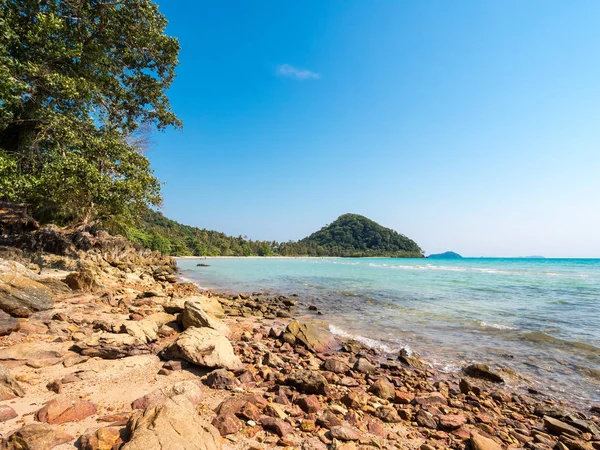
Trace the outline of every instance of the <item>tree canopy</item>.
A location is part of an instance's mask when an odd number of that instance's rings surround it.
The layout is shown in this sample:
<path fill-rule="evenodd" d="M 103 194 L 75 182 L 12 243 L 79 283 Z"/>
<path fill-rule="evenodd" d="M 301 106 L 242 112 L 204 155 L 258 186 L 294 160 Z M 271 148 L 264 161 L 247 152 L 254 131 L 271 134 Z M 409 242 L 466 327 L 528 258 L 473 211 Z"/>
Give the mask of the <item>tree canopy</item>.
<path fill-rule="evenodd" d="M 32 204 L 37 214 L 65 222 L 87 222 L 93 218 L 108 218 L 126 214 L 141 206 L 161 204 L 160 184 L 153 174 L 149 162 L 142 152 L 136 134 L 150 126 L 161 130 L 169 126 L 181 127 L 181 123 L 172 111 L 166 93 L 175 76 L 179 47 L 178 40 L 165 34 L 167 21 L 151 0 L 0 0 L 0 200 L 25 201 Z"/>

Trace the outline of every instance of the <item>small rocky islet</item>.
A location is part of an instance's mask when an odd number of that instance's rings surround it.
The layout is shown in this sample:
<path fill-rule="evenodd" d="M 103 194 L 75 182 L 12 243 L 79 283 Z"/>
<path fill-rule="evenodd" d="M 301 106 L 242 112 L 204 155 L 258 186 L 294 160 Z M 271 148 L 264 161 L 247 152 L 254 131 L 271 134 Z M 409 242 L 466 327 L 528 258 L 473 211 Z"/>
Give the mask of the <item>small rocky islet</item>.
<path fill-rule="evenodd" d="M 318 321 L 298 312 L 303 299 L 262 293 L 227 295 L 199 291 L 193 284 L 179 283 L 174 259 L 131 246 L 126 240 L 103 233 L 75 232 L 68 234 L 55 228 L 36 230 L 43 249 L 0 247 L 0 449 L 205 449 L 447 449 L 600 449 L 600 408 L 581 411 L 550 398 L 511 389 L 504 382 L 506 374 L 484 365 L 470 365 L 460 373 L 440 373 L 406 351 L 391 356 L 352 340 L 339 341 Z"/>

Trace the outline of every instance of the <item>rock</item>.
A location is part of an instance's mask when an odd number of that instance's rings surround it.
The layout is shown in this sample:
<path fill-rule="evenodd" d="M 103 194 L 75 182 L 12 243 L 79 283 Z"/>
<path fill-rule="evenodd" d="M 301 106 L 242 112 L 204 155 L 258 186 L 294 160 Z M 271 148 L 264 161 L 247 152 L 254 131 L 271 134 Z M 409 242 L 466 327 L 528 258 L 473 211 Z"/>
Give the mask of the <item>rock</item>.
<path fill-rule="evenodd" d="M 164 351 L 164 355 L 168 358 L 183 359 L 199 366 L 210 368 L 224 368 L 234 371 L 242 370 L 244 366 L 234 352 L 230 342 L 227 338 L 218 332 L 211 328 L 204 328 L 190 327 L 178 336 L 177 341 L 172 344 Z"/>
<path fill-rule="evenodd" d="M 292 426 L 288 423 L 281 419 L 270 417 L 262 417 L 260 420 L 261 425 L 267 430 L 273 432 L 282 438 L 293 431 Z"/>
<path fill-rule="evenodd" d="M 369 391 L 378 397 L 382 399 L 387 400 L 394 397 L 396 393 L 395 390 L 395 386 L 386 379 L 380 379 L 373 383 L 369 389 Z"/>
<path fill-rule="evenodd" d="M 331 429 L 332 427 L 339 426 L 343 424 L 342 420 L 335 415 L 331 410 L 327 410 L 318 418 L 317 423 L 324 428 Z"/>
<path fill-rule="evenodd" d="M 122 442 L 120 433 L 117 428 L 112 428 L 104 427 L 95 431 L 89 432 L 81 436 L 80 441 L 80 450 L 110 450 L 114 448 L 118 448 L 118 444 Z"/>
<path fill-rule="evenodd" d="M 237 418 L 234 414 L 226 413 L 218 416 L 212 421 L 212 425 L 216 427 L 222 437 L 231 434 L 235 434 L 243 428 L 243 424 L 241 420 Z"/>
<path fill-rule="evenodd" d="M 162 326 L 175 321 L 176 317 L 173 315 L 165 313 L 156 313 L 137 321 L 126 321 L 121 324 L 121 331 L 135 337 L 145 343 L 149 343 L 155 341 L 159 338 L 159 331 Z"/>
<path fill-rule="evenodd" d="M 16 380 L 10 373 L 10 372 L 4 365 L 0 364 L 0 401 L 7 400 L 17 397 L 23 397 L 25 393 L 19 384 Z"/>
<path fill-rule="evenodd" d="M 129 441 L 120 450 L 149 450 L 153 449 L 170 450 L 221 450 L 221 438 L 217 429 L 213 426 L 202 421 L 196 412 L 193 404 L 184 396 L 176 396 L 159 403 L 151 405 L 143 412 L 139 411 L 134 413 L 128 423 L 127 428 L 131 437 Z"/>
<path fill-rule="evenodd" d="M 296 320 L 291 321 L 284 332 L 291 335 L 295 338 L 295 342 L 300 342 L 308 349 L 316 353 L 320 353 L 332 350 L 337 346 L 334 336 L 329 331 L 309 323 L 301 323 Z"/>
<path fill-rule="evenodd" d="M 66 433 L 59 428 L 46 424 L 30 424 L 24 426 L 10 435 L 0 443 L 2 450 L 50 450 L 59 445 L 72 441 L 74 437 Z"/>
<path fill-rule="evenodd" d="M 557 419 L 545 415 L 543 419 L 544 423 L 544 427 L 552 433 L 556 435 L 559 435 L 563 433 L 575 436 L 579 436 L 583 433 L 580 430 L 572 426 Z"/>
<path fill-rule="evenodd" d="M 64 281 L 72 290 L 76 290 L 90 292 L 97 292 L 102 290 L 105 288 L 100 281 L 101 277 L 99 273 L 99 267 L 90 265 L 86 265 L 78 272 L 69 273 Z"/>
<path fill-rule="evenodd" d="M 161 403 L 170 398 L 177 396 L 184 396 L 194 405 L 198 404 L 203 399 L 203 394 L 202 389 L 198 382 L 192 381 L 183 381 L 173 385 L 173 386 L 157 389 L 146 395 L 133 401 L 131 405 L 132 409 L 145 409 L 152 404 L 157 403 Z"/>
<path fill-rule="evenodd" d="M 414 399 L 414 394 L 408 392 L 400 391 L 396 391 L 394 397 L 393 402 L 399 404 L 403 405 L 407 405 L 411 403 Z"/>
<path fill-rule="evenodd" d="M 302 450 L 327 450 L 327 446 L 317 438 L 313 437 L 302 441 Z"/>
<path fill-rule="evenodd" d="M 18 320 L 12 317 L 4 311 L 0 310 L 0 336 L 4 336 L 10 334 L 11 332 L 19 330 L 20 324 Z"/>
<path fill-rule="evenodd" d="M 200 328 L 207 327 L 217 331 L 221 334 L 227 337 L 231 337 L 231 331 L 223 322 L 211 314 L 202 310 L 202 303 L 198 301 L 186 301 L 184 305 L 184 310 L 182 318 L 183 327 L 186 329 L 193 327 Z"/>
<path fill-rule="evenodd" d="M 229 372 L 225 369 L 217 369 L 219 370 L 212 371 L 207 377 L 205 381 L 206 385 L 214 389 L 231 389 L 236 386 L 240 384 L 236 378 Z"/>
<path fill-rule="evenodd" d="M 4 422 L 10 420 L 14 418 L 18 415 L 14 409 L 7 405 L 0 405 L 0 422 Z"/>
<path fill-rule="evenodd" d="M 467 423 L 467 419 L 465 416 L 456 414 L 457 415 L 451 414 L 446 415 L 439 416 L 439 424 L 441 429 L 446 430 L 453 430 L 457 429 L 461 427 Z"/>
<path fill-rule="evenodd" d="M 368 395 L 361 391 L 350 391 L 345 395 L 341 398 L 341 402 L 346 406 L 351 409 L 357 410 L 362 408 L 363 406 L 367 404 L 368 399 Z"/>
<path fill-rule="evenodd" d="M 459 388 L 461 392 L 462 393 L 466 395 L 470 393 L 472 393 L 477 396 L 481 395 L 481 388 L 473 383 L 469 380 L 464 378 L 462 378 L 459 383 Z"/>
<path fill-rule="evenodd" d="M 22 264 L 12 261 L 0 260 L 0 309 L 14 317 L 29 317 L 33 312 L 47 310 L 53 307 L 55 299 L 54 295 L 50 289 L 27 275 L 35 276 L 35 274 L 27 269 Z"/>
<path fill-rule="evenodd" d="M 357 441 L 360 437 L 359 432 L 355 429 L 347 425 L 339 425 L 331 428 L 330 431 L 332 437 L 339 440 L 344 441 Z"/>
<path fill-rule="evenodd" d="M 298 391 L 308 394 L 314 394 L 329 395 L 330 389 L 329 385 L 326 379 L 318 372 L 307 370 L 296 370 L 291 373 L 286 380 L 285 384 L 295 387 Z"/>
<path fill-rule="evenodd" d="M 218 299 L 215 297 L 208 297 L 204 295 L 200 295 L 196 296 L 185 298 L 184 306 L 188 302 L 193 302 L 199 304 L 200 308 L 205 312 L 213 316 L 218 319 L 224 319 L 226 316 L 222 306 Z"/>
<path fill-rule="evenodd" d="M 376 371 L 376 366 L 371 363 L 365 358 L 359 358 L 352 369 L 356 371 L 364 374 L 373 373 Z"/>
<path fill-rule="evenodd" d="M 318 399 L 314 394 L 309 396 L 302 396 L 297 399 L 297 404 L 304 412 L 309 414 L 318 412 L 321 408 L 321 404 Z"/>
<path fill-rule="evenodd" d="M 448 403 L 447 399 L 441 393 L 437 392 L 432 392 L 430 393 L 422 394 L 415 397 L 415 402 L 420 405 L 423 406 L 447 405 Z"/>
<path fill-rule="evenodd" d="M 96 413 L 96 406 L 90 402 L 79 400 L 72 400 L 66 397 L 59 397 L 50 401 L 36 413 L 36 421 L 52 424 L 61 424 L 69 422 L 78 421 Z"/>
<path fill-rule="evenodd" d="M 238 414 L 244 418 L 248 420 L 252 420 L 256 422 L 260 420 L 261 413 L 257 406 L 250 402 L 245 402 Z"/>
<path fill-rule="evenodd" d="M 470 441 L 472 450 L 502 450 L 501 446 L 493 440 L 485 437 L 474 431 L 471 434 Z"/>
<path fill-rule="evenodd" d="M 387 423 L 397 423 L 401 421 L 401 420 L 396 410 L 392 407 L 380 406 L 375 412 L 375 416 L 383 421 Z"/>
<path fill-rule="evenodd" d="M 422 409 L 417 412 L 415 419 L 418 425 L 426 428 L 435 429 L 437 428 L 437 423 L 433 415 L 426 411 Z"/>
<path fill-rule="evenodd" d="M 504 379 L 496 372 L 492 370 L 489 366 L 482 364 L 473 364 L 463 369 L 464 373 L 474 378 L 484 379 L 490 381 L 497 383 L 503 383 Z"/>
<path fill-rule="evenodd" d="M 401 349 L 398 355 L 398 360 L 407 366 L 422 370 L 424 370 L 428 367 L 424 364 L 416 357 L 410 354 L 406 349 Z"/>
<path fill-rule="evenodd" d="M 344 362 L 336 358 L 330 358 L 326 360 L 322 365 L 322 369 L 328 371 L 339 374 L 346 374 L 351 368 Z"/>
<path fill-rule="evenodd" d="M 86 340 L 75 343 L 70 349 L 85 356 L 94 357 L 99 357 L 103 359 L 118 359 L 131 356 L 150 353 L 149 347 L 137 338 L 128 334 L 99 333 L 93 335 Z"/>
<path fill-rule="evenodd" d="M 55 380 L 53 381 L 48 383 L 46 386 L 47 389 L 58 394 L 61 393 L 62 389 L 62 382 L 59 380 Z"/>

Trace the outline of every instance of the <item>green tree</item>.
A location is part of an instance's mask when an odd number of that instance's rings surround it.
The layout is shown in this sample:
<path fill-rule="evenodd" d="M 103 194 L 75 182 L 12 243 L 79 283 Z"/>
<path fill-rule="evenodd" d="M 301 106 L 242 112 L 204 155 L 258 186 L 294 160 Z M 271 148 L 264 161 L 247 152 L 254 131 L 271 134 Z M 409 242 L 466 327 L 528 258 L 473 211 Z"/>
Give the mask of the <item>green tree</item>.
<path fill-rule="evenodd" d="M 49 216 L 67 221 L 86 223 L 93 218 L 105 218 L 125 214 L 147 204 L 161 205 L 160 187 L 135 137 L 141 126 L 151 126 L 161 130 L 169 126 L 180 127 L 181 123 L 171 110 L 166 91 L 174 79 L 179 47 L 177 39 L 165 35 L 166 20 L 152 0 L 0 0 L 0 199 L 26 201 Z"/>

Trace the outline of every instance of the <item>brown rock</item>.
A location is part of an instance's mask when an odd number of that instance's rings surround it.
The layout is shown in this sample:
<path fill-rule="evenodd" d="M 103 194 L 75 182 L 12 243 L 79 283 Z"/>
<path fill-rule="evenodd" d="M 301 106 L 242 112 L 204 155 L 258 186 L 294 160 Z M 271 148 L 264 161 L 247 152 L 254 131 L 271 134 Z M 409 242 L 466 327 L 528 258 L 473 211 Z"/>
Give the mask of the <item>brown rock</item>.
<path fill-rule="evenodd" d="M 128 334 L 98 333 L 86 340 L 75 343 L 71 349 L 76 352 L 84 356 L 95 357 L 99 357 L 105 359 L 118 359 L 131 356 L 150 353 L 150 348 L 144 343 L 137 338 Z"/>
<path fill-rule="evenodd" d="M 298 398 L 297 403 L 300 408 L 306 413 L 315 413 L 321 410 L 321 405 L 318 399 L 314 394 L 309 396 L 302 396 Z"/>
<path fill-rule="evenodd" d="M 296 320 L 294 320 L 288 324 L 284 334 L 290 334 L 295 338 L 294 341 L 302 343 L 308 349 L 316 353 L 322 353 L 334 349 L 337 345 L 334 336 L 329 331 L 309 323 L 301 323 Z"/>
<path fill-rule="evenodd" d="M 62 389 L 62 384 L 60 380 L 55 380 L 53 381 L 48 383 L 46 386 L 47 389 L 54 392 L 58 394 L 61 393 Z"/>
<path fill-rule="evenodd" d="M 414 394 L 402 391 L 395 391 L 393 402 L 399 404 L 406 405 L 411 403 L 414 399 Z"/>
<path fill-rule="evenodd" d="M 330 389 L 328 382 L 319 372 L 307 370 L 296 370 L 291 373 L 286 380 L 285 384 L 296 387 L 301 392 L 309 394 L 314 394 L 329 395 Z"/>
<path fill-rule="evenodd" d="M 322 369 L 328 371 L 339 374 L 344 374 L 348 372 L 350 368 L 346 363 L 336 358 L 330 358 L 326 360 L 322 365 Z"/>
<path fill-rule="evenodd" d="M 19 384 L 9 371 L 4 365 L 0 364 L 0 401 L 11 399 L 17 397 L 23 397 L 25 393 Z"/>
<path fill-rule="evenodd" d="M 257 422 L 260 420 L 261 415 L 259 409 L 253 404 L 247 401 L 240 410 L 238 414 L 247 419 Z"/>
<path fill-rule="evenodd" d="M 461 427 L 467 423 L 467 418 L 462 415 L 443 415 L 439 417 L 439 424 L 441 429 L 452 431 Z"/>
<path fill-rule="evenodd" d="M 472 450 L 502 450 L 501 446 L 493 440 L 483 436 L 478 433 L 474 431 L 471 433 L 471 437 L 470 441 Z"/>
<path fill-rule="evenodd" d="M 214 389 L 231 389 L 240 384 L 233 374 L 232 374 L 225 369 L 219 369 L 211 372 L 207 377 L 205 381 L 206 385 Z"/>
<path fill-rule="evenodd" d="M 101 428 L 93 432 L 87 433 L 81 436 L 80 443 L 80 450 L 111 450 L 120 443 L 122 442 L 119 430 L 115 428 Z"/>
<path fill-rule="evenodd" d="M 481 388 L 478 386 L 474 384 L 469 380 L 464 378 L 460 380 L 459 385 L 460 392 L 466 395 L 470 393 L 472 393 L 476 395 L 477 396 L 481 395 Z"/>
<path fill-rule="evenodd" d="M 5 312 L 0 310 L 0 336 L 8 335 L 9 334 L 20 329 L 20 325 L 19 321 L 11 316 Z"/>
<path fill-rule="evenodd" d="M 315 420 L 309 419 L 303 419 L 301 423 L 300 424 L 300 430 L 304 432 L 314 432 L 316 428 L 316 425 Z"/>
<path fill-rule="evenodd" d="M 369 389 L 369 391 L 378 397 L 387 400 L 395 396 L 395 386 L 386 379 L 378 379 Z"/>
<path fill-rule="evenodd" d="M 392 407 L 383 406 L 378 408 L 375 412 L 375 416 L 387 423 L 397 423 L 401 421 L 401 420 L 396 410 Z"/>
<path fill-rule="evenodd" d="M 374 365 L 365 358 L 359 358 L 356 362 L 353 368 L 355 371 L 366 374 L 369 373 L 374 373 L 376 370 L 376 366 Z"/>
<path fill-rule="evenodd" d="M 330 429 L 336 426 L 342 425 L 342 420 L 335 415 L 331 410 L 327 410 L 317 419 L 317 423 L 321 426 L 325 428 Z"/>
<path fill-rule="evenodd" d="M 29 317 L 32 313 L 49 309 L 53 306 L 55 298 L 51 290 L 47 287 L 31 278 L 35 275 L 21 264 L 13 261 L 8 261 L 2 260 L 0 263 L 0 310 L 15 317 Z"/>
<path fill-rule="evenodd" d="M 243 428 L 243 424 L 234 414 L 229 413 L 217 416 L 213 421 L 211 425 L 215 426 L 221 435 L 221 436 L 225 436 L 231 434 L 235 434 Z"/>
<path fill-rule="evenodd" d="M 494 371 L 488 366 L 484 364 L 473 364 L 463 369 L 464 373 L 474 378 L 478 378 L 483 379 L 497 383 L 503 383 L 504 379 L 496 372 Z"/>
<path fill-rule="evenodd" d="M 0 422 L 4 422 L 12 419 L 18 416 L 14 409 L 7 405 L 0 405 Z"/>
<path fill-rule="evenodd" d="M 260 419 L 261 424 L 265 429 L 273 432 L 282 438 L 293 431 L 292 426 L 288 423 L 281 419 L 274 418 L 265 416 Z"/>
<path fill-rule="evenodd" d="M 430 392 L 432 393 L 422 394 L 414 398 L 416 403 L 422 406 L 431 406 L 442 405 L 444 406 L 448 404 L 447 399 L 441 393 L 437 392 Z"/>
<path fill-rule="evenodd" d="M 59 445 L 72 441 L 74 437 L 64 432 L 62 429 L 45 424 L 34 424 L 24 426 L 7 437 L 2 443 L 2 450 L 50 450 Z"/>
<path fill-rule="evenodd" d="M 437 423 L 433 415 L 426 411 L 422 409 L 417 412 L 415 420 L 421 426 L 426 428 L 435 429 L 437 428 Z"/>
<path fill-rule="evenodd" d="M 52 424 L 61 424 L 69 422 L 78 421 L 96 413 L 96 408 L 94 404 L 88 401 L 76 400 L 72 400 L 66 397 L 59 397 L 50 401 L 36 413 L 36 421 Z"/>
<path fill-rule="evenodd" d="M 583 433 L 580 430 L 572 426 L 557 419 L 545 415 L 543 419 L 544 423 L 544 427 L 552 433 L 556 435 L 559 435 L 563 433 L 575 436 L 579 436 Z"/>
<path fill-rule="evenodd" d="M 335 426 L 330 429 L 331 436 L 336 439 L 343 441 L 357 441 L 360 437 L 359 432 L 355 429 L 347 425 L 341 425 Z"/>

